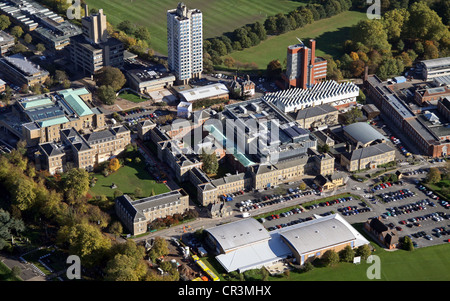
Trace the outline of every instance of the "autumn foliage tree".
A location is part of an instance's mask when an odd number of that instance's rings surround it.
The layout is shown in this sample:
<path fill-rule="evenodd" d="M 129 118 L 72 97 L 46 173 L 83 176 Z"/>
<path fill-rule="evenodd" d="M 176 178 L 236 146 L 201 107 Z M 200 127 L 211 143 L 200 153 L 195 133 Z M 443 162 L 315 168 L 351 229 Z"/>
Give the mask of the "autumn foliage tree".
<path fill-rule="evenodd" d="M 109 166 L 109 170 L 112 172 L 116 172 L 121 166 L 119 160 L 116 158 L 114 158 L 110 160 Z"/>

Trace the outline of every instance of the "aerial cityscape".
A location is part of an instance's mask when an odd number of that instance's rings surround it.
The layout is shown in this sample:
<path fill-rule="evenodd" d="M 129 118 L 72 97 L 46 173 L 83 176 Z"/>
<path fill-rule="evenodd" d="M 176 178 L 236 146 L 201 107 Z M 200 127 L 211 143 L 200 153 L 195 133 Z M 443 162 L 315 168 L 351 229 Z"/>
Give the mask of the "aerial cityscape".
<path fill-rule="evenodd" d="M 31 282 L 110 281 L 175 283 L 173 293 L 179 296 L 274 295 L 269 286 L 249 286 L 261 283 L 309 281 L 450 281 L 450 2 L 446 0 L 193 0 L 184 2 L 167 0 L 0 0 L 0 282 Z M 223 286 L 221 292 L 212 290 L 208 283 L 221 284 L 237 280 L 243 287 Z"/>

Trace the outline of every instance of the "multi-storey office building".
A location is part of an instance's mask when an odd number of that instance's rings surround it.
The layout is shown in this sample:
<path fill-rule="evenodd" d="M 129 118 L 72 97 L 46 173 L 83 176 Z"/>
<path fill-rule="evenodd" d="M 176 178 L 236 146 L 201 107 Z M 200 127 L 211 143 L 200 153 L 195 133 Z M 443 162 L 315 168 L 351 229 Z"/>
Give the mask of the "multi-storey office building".
<path fill-rule="evenodd" d="M 203 45 L 202 12 L 197 9 L 188 9 L 184 3 L 179 3 L 176 9 L 167 10 L 167 29 L 168 51 L 168 63 L 170 71 L 174 73 L 178 81 L 186 84 L 190 78 L 200 78 L 203 70 Z"/>
<path fill-rule="evenodd" d="M 436 127 L 433 129 L 411 110 L 395 93 L 393 87 L 394 84 L 382 81 L 376 75 L 371 75 L 363 82 L 367 92 L 367 96 L 371 98 L 380 110 L 382 115 L 387 118 L 413 142 L 418 148 L 422 154 L 434 157 L 447 156 L 449 151 L 450 143 L 446 129 L 442 123 L 440 126 L 441 131 Z"/>
<path fill-rule="evenodd" d="M 49 94 L 45 97 L 39 96 L 24 98 L 16 102 L 13 108 L 13 113 L 20 122 L 20 131 L 18 134 L 22 139 L 26 141 L 28 146 L 33 146 L 42 143 L 56 141 L 60 141 L 60 129 L 73 128 L 78 131 L 83 130 L 87 132 L 99 129 L 105 127 L 105 121 L 103 112 L 97 107 L 91 108 L 85 103 L 92 100 L 92 94 L 85 88 L 69 89 L 59 91 Z M 13 126 L 4 123 L 9 129 Z"/>
<path fill-rule="evenodd" d="M 122 126 L 117 126 L 111 128 L 83 135 L 73 128 L 64 129 L 59 131 L 60 137 L 60 142 L 50 142 L 39 144 L 39 152 L 35 154 L 36 163 L 43 169 L 47 170 L 52 174 L 65 171 L 67 162 L 71 162 L 76 168 L 81 168 L 91 172 L 95 165 L 105 161 L 122 152 L 131 141 L 130 131 Z"/>
<path fill-rule="evenodd" d="M 169 215 L 178 214 L 182 214 L 189 209 L 189 195 L 182 189 L 180 189 L 157 195 L 133 201 L 128 195 L 119 196 L 115 201 L 115 211 L 119 218 L 131 235 L 138 235 L 147 232 L 147 224 L 158 218 L 163 218 Z"/>
<path fill-rule="evenodd" d="M 418 69 L 422 71 L 422 75 L 425 80 L 430 80 L 437 77 L 447 76 L 450 75 L 450 57 L 445 57 L 443 58 L 439 58 L 421 61 L 418 65 Z"/>
<path fill-rule="evenodd" d="M 49 75 L 48 71 L 33 63 L 21 54 L 19 53 L 10 56 L 1 58 L 0 61 L 0 67 L 4 76 L 4 79 L 12 82 L 19 86 L 25 85 L 32 86 L 36 84 L 43 84 Z"/>
<path fill-rule="evenodd" d="M 310 88 L 293 88 L 270 93 L 263 96 L 265 100 L 274 104 L 285 113 L 292 112 L 319 105 L 328 104 L 338 109 L 346 108 L 352 105 L 356 104 L 356 99 L 359 95 L 359 87 L 351 82 L 339 83 L 333 80 L 327 80 L 319 83 Z"/>
<path fill-rule="evenodd" d="M 0 53 L 2 56 L 12 48 L 15 44 L 15 38 L 7 33 L 3 31 L 0 31 Z"/>
<path fill-rule="evenodd" d="M 9 16 L 12 22 L 20 26 L 26 31 L 28 31 L 31 35 L 44 43 L 47 49 L 52 50 L 60 50 L 69 45 L 71 37 L 81 33 L 81 29 L 77 26 L 71 23 L 52 11 L 34 1 L 28 0 L 10 0 L 0 2 L 0 11 Z"/>
<path fill-rule="evenodd" d="M 124 59 L 123 58 L 124 47 L 122 42 L 115 38 L 113 38 L 108 35 L 106 23 L 106 16 L 100 8 L 97 14 L 88 15 L 88 11 L 86 6 L 86 14 L 82 21 L 82 34 L 75 36 L 71 38 L 70 54 L 74 69 L 85 74 L 91 75 L 95 73 L 105 66 L 110 66 L 120 68 L 123 66 Z"/>
<path fill-rule="evenodd" d="M 310 41 L 310 47 L 308 47 L 302 43 L 289 46 L 287 50 L 287 68 L 286 73 L 282 75 L 287 87 L 296 87 L 304 89 L 312 87 L 315 84 L 326 78 L 327 70 L 327 61 L 320 57 L 315 57 L 315 49 L 316 41 L 311 39 Z"/>

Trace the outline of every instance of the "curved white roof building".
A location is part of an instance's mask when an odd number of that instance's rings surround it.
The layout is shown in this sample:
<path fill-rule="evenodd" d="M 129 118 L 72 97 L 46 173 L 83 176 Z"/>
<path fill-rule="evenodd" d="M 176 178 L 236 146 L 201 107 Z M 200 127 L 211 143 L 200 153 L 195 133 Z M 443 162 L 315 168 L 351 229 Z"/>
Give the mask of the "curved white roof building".
<path fill-rule="evenodd" d="M 338 252 L 348 245 L 354 248 L 370 243 L 339 214 L 335 214 L 324 217 L 318 216 L 316 219 L 269 232 L 257 221 L 253 218 L 249 218 L 214 227 L 206 230 L 209 242 L 216 247 L 216 251 L 220 254 L 216 258 L 228 273 L 237 270 L 241 272 L 250 269 L 260 268 L 264 266 L 268 267 L 290 256 L 294 256 L 299 263 L 303 264 L 309 259 L 321 256 L 327 250 L 332 249 Z"/>

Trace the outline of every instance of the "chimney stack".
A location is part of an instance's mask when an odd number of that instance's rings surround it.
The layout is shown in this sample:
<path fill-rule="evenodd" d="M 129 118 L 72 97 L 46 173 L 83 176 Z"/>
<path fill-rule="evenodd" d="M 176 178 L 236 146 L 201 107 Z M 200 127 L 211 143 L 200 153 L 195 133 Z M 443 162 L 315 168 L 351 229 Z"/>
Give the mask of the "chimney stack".
<path fill-rule="evenodd" d="M 87 5 L 86 3 L 84 9 L 85 7 L 85 17 L 88 17 L 89 15 L 88 3 Z"/>

